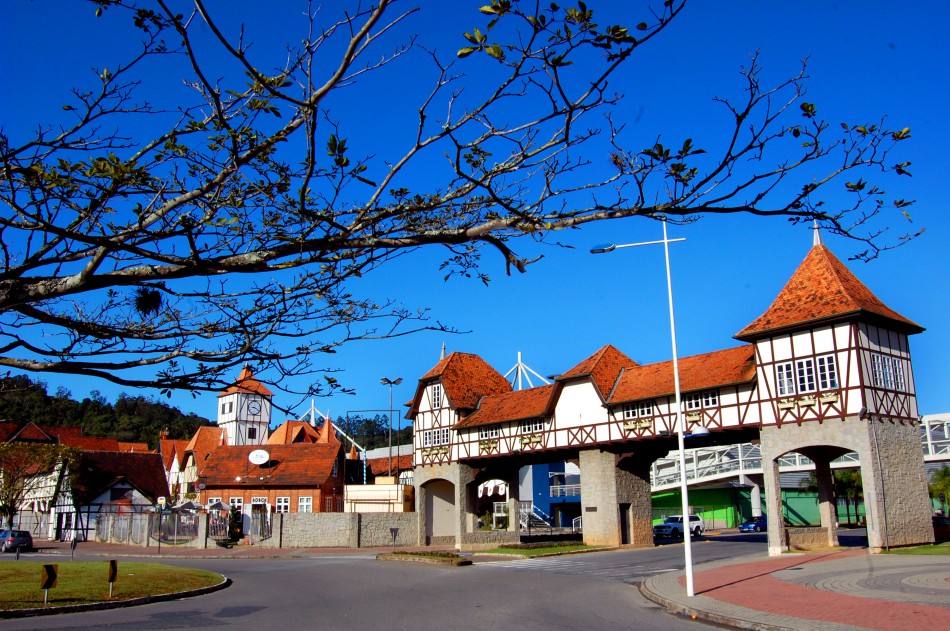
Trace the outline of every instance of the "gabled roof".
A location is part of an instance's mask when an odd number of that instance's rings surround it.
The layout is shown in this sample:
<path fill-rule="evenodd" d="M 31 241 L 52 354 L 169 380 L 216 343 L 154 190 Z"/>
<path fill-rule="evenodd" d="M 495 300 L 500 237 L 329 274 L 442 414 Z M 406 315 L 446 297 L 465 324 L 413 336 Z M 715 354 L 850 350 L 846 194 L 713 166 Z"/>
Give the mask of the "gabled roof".
<path fill-rule="evenodd" d="M 273 431 L 266 441 L 268 445 L 279 444 L 304 443 L 313 443 L 318 442 L 320 435 L 319 431 L 306 422 L 288 420 L 283 423 Z"/>
<path fill-rule="evenodd" d="M 846 320 L 858 320 L 881 324 L 887 328 L 909 334 L 923 332 L 923 328 L 889 308 L 850 272 L 824 245 L 816 243 L 766 312 L 734 336 L 738 340 L 747 341 L 827 322 Z"/>
<path fill-rule="evenodd" d="M 678 359 L 681 392 L 690 392 L 752 382 L 755 376 L 754 346 L 748 344 L 742 346 Z M 663 362 L 629 368 L 623 371 L 609 400 L 612 405 L 670 395 L 674 393 L 673 361 Z"/>
<path fill-rule="evenodd" d="M 51 435 L 32 422 L 27 422 L 10 436 L 7 440 L 12 441 L 47 442 L 55 442 L 55 434 Z"/>
<path fill-rule="evenodd" d="M 198 465 L 210 454 L 226 443 L 226 431 L 224 428 L 208 426 L 199 427 L 185 448 L 185 452 L 191 452 Z"/>
<path fill-rule="evenodd" d="M 249 365 L 245 365 L 242 370 L 236 382 L 230 386 L 218 395 L 219 398 L 233 393 L 244 393 L 257 394 L 263 396 L 273 396 L 273 392 L 271 391 L 253 376 L 253 372 Z"/>
<path fill-rule="evenodd" d="M 556 381 L 561 382 L 589 377 L 599 391 L 602 398 L 606 399 L 613 387 L 622 370 L 629 367 L 638 366 L 635 362 L 613 346 L 608 344 L 586 359 L 558 377 Z"/>
<path fill-rule="evenodd" d="M 220 487 L 233 488 L 245 485 L 250 487 L 263 485 L 276 488 L 299 487 L 317 488 L 330 480 L 334 464 L 341 450 L 340 442 L 332 443 L 305 443 L 268 445 L 265 450 L 270 454 L 270 462 L 261 466 L 250 464 L 247 458 L 251 452 L 262 447 L 254 445 L 225 446 L 212 453 L 203 464 L 199 462 L 199 476 L 206 487 Z M 236 478 L 241 478 L 241 482 L 236 482 Z"/>
<path fill-rule="evenodd" d="M 86 505 L 107 490 L 123 480 L 154 502 L 161 496 L 169 496 L 169 491 L 161 456 L 156 453 L 139 453 L 95 451 L 81 452 L 79 460 L 73 471 L 75 475 L 72 490 L 76 507 Z"/>
<path fill-rule="evenodd" d="M 161 438 L 159 448 L 166 471 L 170 471 L 175 458 L 178 457 L 179 467 L 183 466 L 184 455 L 189 443 L 187 440 L 180 440 Z"/>
<path fill-rule="evenodd" d="M 456 429 L 486 425 L 504 422 L 517 421 L 551 415 L 554 399 L 553 394 L 558 387 L 555 383 L 543 386 L 484 397 L 480 402 L 478 409 L 465 417 L 455 425 Z"/>
<path fill-rule="evenodd" d="M 423 390 L 428 384 L 440 380 L 447 399 L 457 410 L 471 410 L 475 408 L 482 397 L 511 391 L 511 386 L 504 377 L 477 355 L 457 352 L 453 352 L 443 359 L 420 379 L 411 408 L 405 417 L 413 419 L 417 411 Z"/>

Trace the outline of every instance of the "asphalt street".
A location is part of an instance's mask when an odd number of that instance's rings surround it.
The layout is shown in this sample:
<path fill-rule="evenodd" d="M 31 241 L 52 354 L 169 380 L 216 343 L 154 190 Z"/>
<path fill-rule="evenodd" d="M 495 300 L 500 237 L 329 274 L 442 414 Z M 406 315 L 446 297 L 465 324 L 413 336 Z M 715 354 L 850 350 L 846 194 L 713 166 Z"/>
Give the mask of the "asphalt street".
<path fill-rule="evenodd" d="M 381 562 L 364 555 L 300 559 L 165 559 L 161 561 L 200 567 L 221 573 L 234 580 L 232 587 L 210 595 L 131 608 L 0 621 L 0 629 L 83 629 L 130 630 L 226 627 L 237 629 L 440 629 L 630 629 L 674 631 L 699 628 L 696 621 L 671 615 L 643 598 L 633 585 L 649 575 L 683 569 L 683 549 L 680 543 L 647 549 L 614 551 L 528 560 L 503 559 L 459 568 L 425 564 Z M 762 552 L 765 536 L 726 537 L 696 542 L 692 551 L 695 563 Z"/>

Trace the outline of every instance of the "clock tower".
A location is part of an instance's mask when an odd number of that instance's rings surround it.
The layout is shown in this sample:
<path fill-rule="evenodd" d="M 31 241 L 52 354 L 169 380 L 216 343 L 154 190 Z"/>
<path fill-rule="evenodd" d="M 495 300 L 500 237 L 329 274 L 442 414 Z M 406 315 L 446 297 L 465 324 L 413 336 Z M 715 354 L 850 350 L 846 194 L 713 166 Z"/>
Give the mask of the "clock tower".
<path fill-rule="evenodd" d="M 228 445 L 260 445 L 266 442 L 271 421 L 273 393 L 255 378 L 249 366 L 245 365 L 237 381 L 218 395 L 217 425 L 226 430 Z"/>

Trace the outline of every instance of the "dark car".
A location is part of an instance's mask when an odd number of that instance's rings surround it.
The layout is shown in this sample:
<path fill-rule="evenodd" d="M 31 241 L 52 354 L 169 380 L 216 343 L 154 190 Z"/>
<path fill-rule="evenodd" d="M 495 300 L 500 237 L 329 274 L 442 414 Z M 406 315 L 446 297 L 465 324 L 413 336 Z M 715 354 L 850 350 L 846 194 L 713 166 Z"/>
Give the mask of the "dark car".
<path fill-rule="evenodd" d="M 0 550 L 6 552 L 18 549 L 23 550 L 33 550 L 33 542 L 31 534 L 27 531 L 23 530 L 2 530 L 0 533 Z"/>
<path fill-rule="evenodd" d="M 755 517 L 742 523 L 739 527 L 739 532 L 761 532 L 767 530 L 767 516 L 758 516 L 760 517 Z"/>
<path fill-rule="evenodd" d="M 940 515 L 934 515 L 932 519 L 935 538 L 937 542 L 946 541 L 950 541 L 950 518 Z"/>

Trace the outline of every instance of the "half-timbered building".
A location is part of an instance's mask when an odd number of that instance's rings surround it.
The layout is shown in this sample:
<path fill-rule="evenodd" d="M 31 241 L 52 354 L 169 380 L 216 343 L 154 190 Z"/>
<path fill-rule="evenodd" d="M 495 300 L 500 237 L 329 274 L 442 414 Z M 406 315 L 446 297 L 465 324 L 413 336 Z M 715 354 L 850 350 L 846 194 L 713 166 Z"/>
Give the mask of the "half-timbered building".
<path fill-rule="evenodd" d="M 869 538 L 872 549 L 932 541 L 928 526 L 929 509 L 917 428 L 918 418 L 908 337 L 924 329 L 885 305 L 821 243 L 817 230 L 814 246 L 768 309 L 734 337 L 743 344 L 678 360 L 684 433 L 708 433 L 707 441 L 722 444 L 761 439 L 768 511 L 781 514 L 777 461 L 783 454 L 796 450 L 815 461 L 823 526 L 829 545 L 837 542 L 832 505 L 830 461 L 848 450 L 859 452 L 868 506 Z M 641 365 L 609 344 L 556 378 L 553 384 L 518 391 L 477 355 L 452 352 L 421 378 L 407 416 L 415 422 L 415 480 L 420 518 L 420 542 L 455 542 L 460 548 L 493 544 L 506 535 L 480 532 L 475 528 L 474 499 L 478 484 L 497 478 L 517 490 L 517 470 L 527 464 L 570 460 L 580 464 L 584 537 L 589 543 L 652 544 L 649 465 L 676 447 L 677 415 L 673 361 Z M 789 547 L 788 535 L 780 519 L 770 521 L 770 552 L 777 553 Z M 519 510 L 518 498 L 509 497 L 510 511 Z M 509 538 L 515 538 L 516 520 L 511 520 Z"/>

